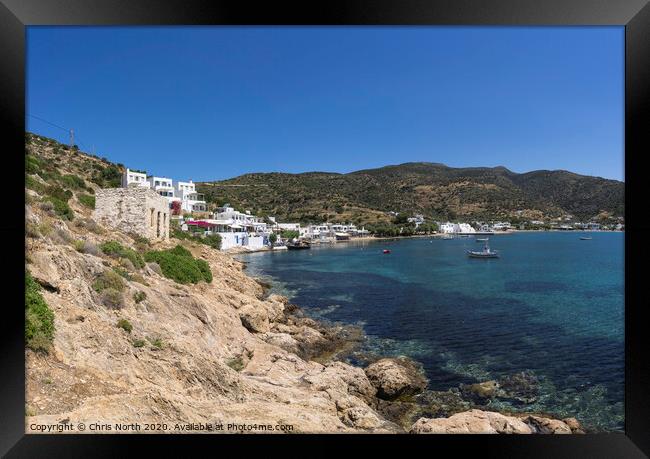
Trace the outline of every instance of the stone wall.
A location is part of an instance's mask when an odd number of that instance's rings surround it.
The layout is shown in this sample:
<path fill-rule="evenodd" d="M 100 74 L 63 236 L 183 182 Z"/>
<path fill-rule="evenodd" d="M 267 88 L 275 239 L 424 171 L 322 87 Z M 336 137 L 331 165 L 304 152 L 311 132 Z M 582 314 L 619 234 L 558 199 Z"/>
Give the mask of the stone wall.
<path fill-rule="evenodd" d="M 98 222 L 109 227 L 115 228 L 125 232 L 131 232 L 152 240 L 169 240 L 170 212 L 168 201 L 151 189 L 140 187 L 132 187 L 130 188 L 110 188 L 98 190 L 95 195 L 96 200 L 93 218 Z"/>

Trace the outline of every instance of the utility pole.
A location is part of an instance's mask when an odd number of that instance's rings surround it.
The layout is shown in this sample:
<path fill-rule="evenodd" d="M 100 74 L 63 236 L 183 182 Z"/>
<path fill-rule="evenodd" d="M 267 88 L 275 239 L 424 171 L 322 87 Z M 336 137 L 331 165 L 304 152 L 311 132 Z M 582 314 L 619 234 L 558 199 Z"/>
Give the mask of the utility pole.
<path fill-rule="evenodd" d="M 71 149 L 74 145 L 74 130 L 72 129 L 70 129 L 70 147 Z"/>

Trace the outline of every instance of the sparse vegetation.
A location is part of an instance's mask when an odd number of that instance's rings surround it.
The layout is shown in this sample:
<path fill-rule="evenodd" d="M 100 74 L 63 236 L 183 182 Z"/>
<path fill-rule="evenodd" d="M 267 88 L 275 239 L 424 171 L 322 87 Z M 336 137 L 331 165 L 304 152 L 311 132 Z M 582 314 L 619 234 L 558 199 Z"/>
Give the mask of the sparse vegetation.
<path fill-rule="evenodd" d="M 112 288 L 105 288 L 101 293 L 101 302 L 107 307 L 111 309 L 121 309 L 124 305 L 122 292 Z"/>
<path fill-rule="evenodd" d="M 146 344 L 145 340 L 141 339 L 134 339 L 132 343 L 134 347 L 139 348 L 144 347 L 145 343 Z"/>
<path fill-rule="evenodd" d="M 125 331 L 130 334 L 132 331 L 133 327 L 131 323 L 126 319 L 119 319 L 117 322 L 116 326 L 119 328 L 123 329 Z"/>
<path fill-rule="evenodd" d="M 26 270 L 25 279 L 25 337 L 27 347 L 35 351 L 48 352 L 51 346 L 54 336 L 55 329 L 54 324 L 54 315 L 41 294 L 41 287 L 32 277 L 30 273 Z"/>
<path fill-rule="evenodd" d="M 61 184 L 69 188 L 74 189 L 80 189 L 84 190 L 87 188 L 85 182 L 81 177 L 74 175 L 62 175 L 59 180 Z"/>
<path fill-rule="evenodd" d="M 162 349 L 164 346 L 164 344 L 160 337 L 159 339 L 158 337 L 154 338 L 149 337 L 147 338 L 151 345 L 156 349 Z"/>
<path fill-rule="evenodd" d="M 175 281 L 182 284 L 197 283 L 203 280 L 207 282 L 212 282 L 212 274 L 208 264 L 203 260 L 195 259 L 188 250 L 178 244 L 175 248 L 167 250 L 157 251 L 150 251 L 145 254 L 145 260 L 148 262 L 155 262 L 161 267 L 162 275 Z"/>
<path fill-rule="evenodd" d="M 147 265 L 150 269 L 159 275 L 163 276 L 162 270 L 159 264 L 155 262 L 148 262 Z"/>
<path fill-rule="evenodd" d="M 143 291 L 138 291 L 133 295 L 133 299 L 135 302 L 137 304 L 145 300 L 146 298 L 147 297 L 145 292 Z"/>
<path fill-rule="evenodd" d="M 29 220 L 27 223 L 26 221 L 25 232 L 26 236 L 30 238 L 38 238 L 41 236 L 38 227 L 39 226 Z"/>
<path fill-rule="evenodd" d="M 48 199 L 53 205 L 54 210 L 57 215 L 67 220 L 74 220 L 74 212 L 69 206 L 67 202 L 55 197 L 50 196 Z"/>
<path fill-rule="evenodd" d="M 52 225 L 48 222 L 42 222 L 42 223 L 38 225 L 38 230 L 41 235 L 46 236 L 50 235 L 53 229 Z"/>
<path fill-rule="evenodd" d="M 144 267 L 144 260 L 141 255 L 134 250 L 123 246 L 119 242 L 115 241 L 109 241 L 102 244 L 100 248 L 104 254 L 114 257 L 119 258 L 124 258 L 129 260 L 133 264 L 134 268 L 140 268 Z"/>
<path fill-rule="evenodd" d="M 99 293 L 107 289 L 111 289 L 120 292 L 124 290 L 125 286 L 124 282 L 121 276 L 112 270 L 107 270 L 100 274 L 97 278 L 93 283 L 93 289 Z"/>
<path fill-rule="evenodd" d="M 93 195 L 85 194 L 80 194 L 79 196 L 78 194 L 78 199 L 81 204 L 91 209 L 95 209 L 95 198 Z"/>
<path fill-rule="evenodd" d="M 245 366 L 243 360 L 241 356 L 237 356 L 227 360 L 226 363 L 229 367 L 238 372 L 239 372 L 245 368 Z"/>

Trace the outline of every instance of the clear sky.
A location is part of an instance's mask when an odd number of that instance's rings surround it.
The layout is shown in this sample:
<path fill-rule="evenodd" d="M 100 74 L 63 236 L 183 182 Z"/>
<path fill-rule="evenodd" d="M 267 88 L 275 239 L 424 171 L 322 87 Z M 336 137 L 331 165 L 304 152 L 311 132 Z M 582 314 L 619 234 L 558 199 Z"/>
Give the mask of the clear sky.
<path fill-rule="evenodd" d="M 621 180 L 624 175 L 624 31 L 622 27 L 523 28 L 515 27 L 265 27 L 29 27 L 27 33 L 27 113 L 65 128 L 73 128 L 80 148 L 134 168 L 177 179 L 210 180 L 227 178 L 250 172 L 351 171 L 413 161 L 440 162 L 454 167 L 502 165 L 518 173 L 539 169 L 560 169 Z M 66 132 L 27 115 L 27 130 L 68 142 Z"/>

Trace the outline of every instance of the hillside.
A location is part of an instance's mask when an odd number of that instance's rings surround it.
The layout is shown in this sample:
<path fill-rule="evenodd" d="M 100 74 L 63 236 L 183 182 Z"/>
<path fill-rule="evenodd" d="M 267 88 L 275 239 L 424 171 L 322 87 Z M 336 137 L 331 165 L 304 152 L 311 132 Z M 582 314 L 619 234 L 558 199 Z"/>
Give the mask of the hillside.
<path fill-rule="evenodd" d="M 390 220 L 386 212 L 420 213 L 426 216 L 441 219 L 495 219 L 519 216 L 536 219 L 570 214 L 580 219 L 591 219 L 604 212 L 613 216 L 622 216 L 624 212 L 624 182 L 580 175 L 565 171 L 536 171 L 520 174 L 512 172 L 503 167 L 487 168 L 453 168 L 433 163 L 406 163 L 344 174 L 317 172 L 297 174 L 275 173 L 257 173 L 243 175 L 229 180 L 201 183 L 198 188 L 208 199 L 220 204 L 228 202 L 236 207 L 253 211 L 262 215 L 274 215 L 285 220 L 314 221 L 341 220 L 367 224 Z"/>

